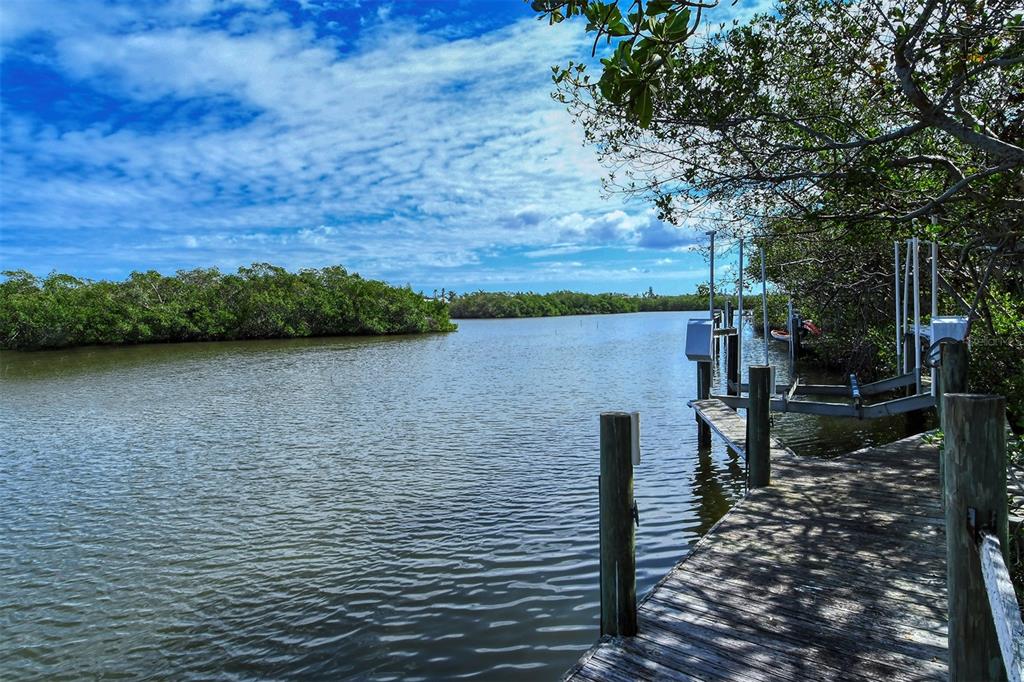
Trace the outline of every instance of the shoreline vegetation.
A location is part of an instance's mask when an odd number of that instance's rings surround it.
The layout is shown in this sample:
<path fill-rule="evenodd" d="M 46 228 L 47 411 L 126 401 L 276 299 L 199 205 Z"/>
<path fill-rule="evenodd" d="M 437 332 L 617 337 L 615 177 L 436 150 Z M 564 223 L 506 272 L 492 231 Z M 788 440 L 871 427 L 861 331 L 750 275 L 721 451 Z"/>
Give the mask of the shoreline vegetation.
<path fill-rule="evenodd" d="M 255 263 L 228 275 L 215 268 L 182 270 L 169 277 L 154 271 L 134 272 L 124 281 L 92 280 L 56 273 L 41 278 L 23 270 L 0 272 L 0 350 L 26 351 L 91 346 L 343 336 L 410 334 L 456 331 L 455 319 L 489 319 L 707 310 L 708 294 L 704 284 L 695 293 L 674 295 L 606 293 L 592 294 L 565 290 L 541 294 L 530 292 L 478 292 L 427 297 L 406 287 L 395 287 L 381 281 L 364 279 L 340 266 L 292 271 L 266 263 Z M 772 326 L 784 325 L 785 296 L 769 294 L 769 313 Z M 760 310 L 760 296 L 744 296 L 747 310 Z M 735 306 L 735 298 L 724 294 L 715 296 L 715 308 L 723 308 L 727 300 Z M 757 332 L 761 332 L 761 314 L 751 316 Z"/>
<path fill-rule="evenodd" d="M 381 281 L 365 279 L 338 266 L 292 272 L 266 263 L 257 263 L 227 275 L 214 268 L 178 271 L 173 277 L 153 271 L 132 273 L 125 281 L 90 280 L 54 273 L 42 279 L 22 270 L 3 272 L 0 284 L 0 350 L 36 350 L 98 345 L 129 345 L 147 343 L 290 338 L 322 336 L 408 334 L 453 331 L 458 327 L 450 321 L 447 303 L 423 297 L 408 286 L 395 287 Z"/>
<path fill-rule="evenodd" d="M 568 291 L 559 291 L 543 294 L 528 292 L 487 292 L 481 291 L 460 295 L 453 295 L 450 299 L 450 314 L 453 319 L 479 319 L 514 318 L 672 311 L 699 311 L 708 309 L 708 292 L 676 295 L 658 295 L 650 291 L 640 295 L 613 293 L 592 294 Z M 777 295 L 769 295 L 770 314 L 774 320 L 778 313 L 774 308 L 784 309 L 784 298 L 776 302 Z M 759 296 L 744 296 L 744 304 L 747 310 L 760 310 L 761 302 Z M 722 308 L 728 299 L 735 307 L 736 301 L 735 296 L 715 295 L 716 308 Z M 756 319 L 760 328 L 760 314 Z"/>

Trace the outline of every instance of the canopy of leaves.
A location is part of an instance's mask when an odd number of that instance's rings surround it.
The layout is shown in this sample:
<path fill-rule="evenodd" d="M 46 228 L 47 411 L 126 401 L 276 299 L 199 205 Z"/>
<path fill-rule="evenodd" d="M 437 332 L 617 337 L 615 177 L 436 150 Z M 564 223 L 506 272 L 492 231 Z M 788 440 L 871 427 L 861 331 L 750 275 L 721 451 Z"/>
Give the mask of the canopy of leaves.
<path fill-rule="evenodd" d="M 429 300 L 407 288 L 392 287 L 381 281 L 367 280 L 340 267 L 304 270 L 294 273 L 265 263 L 239 268 L 237 274 L 226 275 L 213 268 L 181 271 L 171 278 L 154 271 L 133 274 L 123 282 L 91 281 L 55 273 L 41 279 L 25 271 L 5 271 L 0 286 L 0 348 L 26 350 L 102 344 L 134 344 L 138 343 L 434 332 L 454 330 L 444 301 Z"/>
<path fill-rule="evenodd" d="M 1024 428 L 1024 405 L 1019 389 L 1024 372 L 1013 360 L 1024 353 L 1024 83 L 1024 9 L 1018 0 L 781 0 L 772 13 L 729 25 L 698 25 L 699 13 L 710 5 L 694 2 L 653 3 L 636 0 L 623 16 L 624 29 L 609 30 L 593 20 L 603 3 L 555 2 L 536 8 L 546 16 L 584 14 L 594 35 L 612 44 L 596 79 L 581 62 L 555 68 L 556 98 L 566 103 L 608 166 L 606 190 L 648 198 L 672 221 L 698 220 L 735 236 L 747 236 L 766 249 L 769 278 L 826 328 L 826 356 L 852 370 L 892 372 L 895 351 L 893 243 L 914 236 L 940 243 L 941 313 L 971 315 L 975 376 L 993 382 L 977 388 L 1007 393 L 1019 428 Z M 683 16 L 692 21 L 686 36 L 672 40 L 660 28 Z"/>
<path fill-rule="evenodd" d="M 568 291 L 560 291 L 544 294 L 529 292 L 474 292 L 452 298 L 450 310 L 452 318 L 510 318 L 668 311 L 683 311 L 706 310 L 709 302 L 707 294 L 656 295 L 651 289 L 640 297 L 613 293 L 591 294 Z M 749 306 L 758 305 L 758 299 L 745 296 L 745 304 Z M 716 305 L 720 307 L 725 306 L 725 296 L 717 296 Z"/>

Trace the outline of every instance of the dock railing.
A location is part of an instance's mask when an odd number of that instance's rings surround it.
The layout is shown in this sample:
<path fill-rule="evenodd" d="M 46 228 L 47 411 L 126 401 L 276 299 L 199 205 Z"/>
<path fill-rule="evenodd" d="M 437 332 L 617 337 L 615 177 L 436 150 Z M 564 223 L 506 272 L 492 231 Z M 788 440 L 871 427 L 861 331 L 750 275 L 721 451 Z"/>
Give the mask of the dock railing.
<path fill-rule="evenodd" d="M 1024 628 L 1017 599 L 998 538 L 993 534 L 981 533 L 978 548 L 980 565 L 1005 671 L 1010 682 L 1022 682 L 1024 678 Z"/>
<path fill-rule="evenodd" d="M 1007 566 L 1008 522 L 1005 397 L 959 393 L 945 393 L 942 397 L 941 420 L 944 437 L 942 465 L 947 546 L 948 629 L 949 675 L 951 680 L 1001 680 L 1024 681 L 1024 625 Z"/>

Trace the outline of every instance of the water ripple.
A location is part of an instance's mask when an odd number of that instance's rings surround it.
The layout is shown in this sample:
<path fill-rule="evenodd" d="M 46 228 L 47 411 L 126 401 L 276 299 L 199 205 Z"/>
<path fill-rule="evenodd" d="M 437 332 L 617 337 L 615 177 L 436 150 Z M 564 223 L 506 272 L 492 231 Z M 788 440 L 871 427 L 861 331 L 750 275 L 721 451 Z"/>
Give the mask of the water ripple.
<path fill-rule="evenodd" d="M 644 456 L 635 482 L 642 523 L 638 533 L 638 592 L 644 593 L 743 492 L 743 462 L 721 445 L 697 455 L 693 415 L 684 403 L 693 396 L 694 370 L 680 355 L 687 315 L 669 313 L 537 320 L 463 322 L 458 334 L 384 339 L 329 339 L 97 349 L 0 356 L 0 571 L 0 666 L 4 679 L 154 678 L 511 679 L 557 677 L 597 636 L 597 415 L 606 408 L 642 411 Z M 885 438 L 893 425 L 835 427 L 785 416 L 778 427 L 802 448 L 837 453 L 865 438 Z"/>

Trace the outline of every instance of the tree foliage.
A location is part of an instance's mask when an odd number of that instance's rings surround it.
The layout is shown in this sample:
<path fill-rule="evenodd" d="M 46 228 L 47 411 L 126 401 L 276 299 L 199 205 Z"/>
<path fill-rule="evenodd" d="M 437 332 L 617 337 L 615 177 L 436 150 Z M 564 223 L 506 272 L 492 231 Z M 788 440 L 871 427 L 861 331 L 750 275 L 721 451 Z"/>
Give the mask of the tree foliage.
<path fill-rule="evenodd" d="M 529 292 L 489 292 L 479 291 L 455 297 L 451 302 L 451 314 L 453 318 L 510 318 L 666 311 L 687 311 L 706 310 L 708 306 L 708 294 L 657 295 L 650 290 L 640 296 L 612 293 L 592 294 L 568 291 L 560 291 L 544 294 Z M 744 296 L 745 306 L 759 305 L 759 299 Z M 723 296 L 716 296 L 716 306 L 723 307 L 727 298 Z"/>
<path fill-rule="evenodd" d="M 1024 430 L 1024 371 L 1017 361 L 1024 349 L 1024 10 L 1018 0 L 780 0 L 772 13 L 727 25 L 696 24 L 698 11 L 712 11 L 707 3 L 634 1 L 622 17 L 623 28 L 602 29 L 599 1 L 534 3 L 546 17 L 586 15 L 590 32 L 611 43 L 596 79 L 582 62 L 555 68 L 556 97 L 569 107 L 608 167 L 606 189 L 650 199 L 670 221 L 698 220 L 734 236 L 747 236 L 766 249 L 768 277 L 829 331 L 821 340 L 823 356 L 865 373 L 892 371 L 895 350 L 893 242 L 915 236 L 940 243 L 941 312 L 969 315 L 977 389 L 1008 394 L 1014 426 Z M 662 29 L 679 17 L 693 18 L 688 33 L 672 40 Z M 756 257 L 749 273 L 761 267 Z"/>
<path fill-rule="evenodd" d="M 719 217 L 747 220 L 780 212 L 816 222 L 885 219 L 907 220 L 936 213 L 944 204 L 987 199 L 989 211 L 1018 214 L 1023 205 L 1020 169 L 1024 164 L 1021 79 L 1024 68 L 1024 11 L 1012 0 L 904 0 L 900 1 L 784 0 L 774 13 L 696 35 L 701 3 L 634 1 L 624 20 L 610 2 L 533 3 L 548 16 L 586 14 L 590 31 L 618 44 L 602 62 L 600 78 L 592 81 L 584 63 L 555 68 L 558 97 L 575 111 L 589 137 L 625 177 L 610 176 L 612 187 L 653 197 L 668 217 L 712 206 Z"/>
<path fill-rule="evenodd" d="M 184 270 L 171 277 L 153 271 L 132 273 L 127 280 L 119 282 L 86 280 L 55 273 L 41 279 L 25 271 L 7 271 L 0 285 L 0 348 L 26 350 L 101 344 L 129 344 L 161 342 L 283 338 L 314 336 L 413 333 L 455 330 L 444 302 L 425 299 L 407 287 L 392 287 L 381 281 L 367 280 L 340 267 L 302 270 L 296 273 L 265 263 L 257 263 L 226 275 L 215 269 Z"/>

